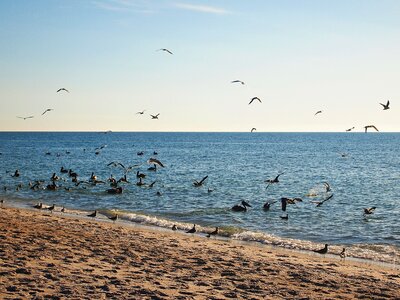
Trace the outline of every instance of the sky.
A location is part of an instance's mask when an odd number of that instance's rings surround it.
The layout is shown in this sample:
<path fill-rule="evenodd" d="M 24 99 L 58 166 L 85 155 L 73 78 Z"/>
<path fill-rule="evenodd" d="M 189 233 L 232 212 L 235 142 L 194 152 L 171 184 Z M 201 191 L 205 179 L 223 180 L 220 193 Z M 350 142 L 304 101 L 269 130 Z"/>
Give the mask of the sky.
<path fill-rule="evenodd" d="M 254 127 L 260 132 L 342 132 L 354 126 L 356 131 L 363 131 L 364 126 L 374 124 L 382 132 L 400 132 L 400 1 L 394 0 L 317 0 L 217 0 L 213 1 L 167 0 L 0 0 L 0 131 L 173 131 L 248 132 Z M 390 109 L 384 111 L 379 103 L 385 103 L 390 99 Z M 262 102 L 249 103 L 252 97 L 259 97 Z M 150 114 L 159 114 L 159 120 L 151 119 Z M 237 79 L 244 81 L 244 85 L 230 82 Z M 55 92 L 60 88 L 67 88 L 69 92 Z M 173 54 L 157 50 L 162 48 L 169 49 Z M 25 120 L 19 117 L 35 116 Z M 48 108 L 54 109 L 41 115 Z M 143 115 L 136 113 L 145 110 Z"/>

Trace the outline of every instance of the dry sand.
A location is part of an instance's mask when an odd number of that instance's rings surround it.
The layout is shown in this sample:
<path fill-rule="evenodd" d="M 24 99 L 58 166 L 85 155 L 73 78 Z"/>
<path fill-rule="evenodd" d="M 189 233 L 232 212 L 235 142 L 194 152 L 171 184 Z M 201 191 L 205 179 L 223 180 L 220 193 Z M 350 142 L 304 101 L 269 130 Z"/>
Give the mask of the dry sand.
<path fill-rule="evenodd" d="M 107 222 L 63 216 L 58 213 L 35 211 L 2 207 L 0 211 L 0 299 L 235 299 L 400 299 L 400 271 L 391 268 L 305 254 L 254 245 L 245 245 L 230 241 L 216 240 L 187 234 L 124 226 Z"/>

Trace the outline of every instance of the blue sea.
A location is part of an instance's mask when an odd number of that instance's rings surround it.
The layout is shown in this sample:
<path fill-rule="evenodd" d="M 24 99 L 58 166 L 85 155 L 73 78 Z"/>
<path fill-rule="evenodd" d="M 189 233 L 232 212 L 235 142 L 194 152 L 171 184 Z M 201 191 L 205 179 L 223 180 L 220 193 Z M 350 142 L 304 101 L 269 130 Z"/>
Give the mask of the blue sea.
<path fill-rule="evenodd" d="M 397 264 L 400 258 L 400 133 L 182 133 L 126 132 L 0 132 L 0 197 L 13 205 L 28 206 L 41 202 L 83 214 L 97 209 L 105 217 L 118 213 L 123 221 L 168 228 L 175 224 L 183 231 L 197 224 L 200 234 L 220 227 L 222 235 L 232 239 L 256 242 L 301 250 L 315 249 L 326 243 L 330 244 L 330 253 L 339 253 L 344 246 L 349 256 Z M 111 188 L 107 180 L 112 174 L 117 180 L 125 175 L 125 170 L 119 166 L 107 165 L 112 162 L 119 162 L 126 167 L 133 166 L 126 174 L 129 182 L 118 184 L 124 189 L 122 194 L 110 194 L 105 191 Z M 78 180 L 89 181 L 92 172 L 106 184 L 83 184 L 76 186 L 68 175 L 59 171 L 62 166 L 79 174 Z M 285 213 L 281 208 L 281 197 L 301 198 L 302 202 L 288 205 Z M 252 205 L 246 212 L 234 212 L 231 208 L 243 200 Z M 150 158 L 156 158 L 165 166 L 154 171 L 148 171 Z M 58 187 L 55 191 L 46 189 L 54 172 L 61 178 L 56 183 Z M 147 185 L 137 186 L 136 171 L 147 174 L 143 181 Z M 34 190 L 28 185 L 38 180 L 43 181 L 39 189 Z M 364 216 L 362 211 L 369 207 L 376 207 L 373 214 Z M 274 178 L 280 173 L 279 182 L 268 185 L 265 181 Z M 208 175 L 202 187 L 195 187 L 193 183 L 200 180 Z M 264 202 L 275 202 L 268 212 L 263 209 Z M 321 207 L 316 204 L 333 194 Z M 12 176 L 17 168 L 21 174 L 18 178 Z M 329 182 L 331 191 L 326 190 L 324 182 Z M 288 220 L 280 218 L 288 213 Z M 148 185 L 155 181 L 153 188 Z"/>

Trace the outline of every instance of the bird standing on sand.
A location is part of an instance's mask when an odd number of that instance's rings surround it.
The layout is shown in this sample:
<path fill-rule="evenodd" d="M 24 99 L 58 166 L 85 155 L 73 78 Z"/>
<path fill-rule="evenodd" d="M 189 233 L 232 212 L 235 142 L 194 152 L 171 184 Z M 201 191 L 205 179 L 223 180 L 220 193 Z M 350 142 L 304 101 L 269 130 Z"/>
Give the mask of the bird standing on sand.
<path fill-rule="evenodd" d="M 55 208 L 55 207 L 54 203 L 52 206 L 46 208 L 51 212 L 52 213 Z"/>
<path fill-rule="evenodd" d="M 66 210 L 64 206 L 63 206 L 61 210 L 61 213 L 65 213 Z"/>
<path fill-rule="evenodd" d="M 249 105 L 254 101 L 257 100 L 261 103 L 263 102 L 259 99 L 261 98 L 255 97 L 254 97 L 250 100 Z"/>
<path fill-rule="evenodd" d="M 326 254 L 328 251 L 328 244 L 325 244 L 325 247 L 321 249 L 313 250 L 313 252 L 321 254 Z"/>
<path fill-rule="evenodd" d="M 97 215 L 97 210 L 94 211 L 94 212 L 86 216 L 89 217 L 95 218 Z"/>
<path fill-rule="evenodd" d="M 372 125 L 366 125 L 368 126 L 364 126 L 365 130 L 365 133 L 367 133 L 368 128 L 372 128 L 379 132 L 379 131 L 376 126 Z"/>
<path fill-rule="evenodd" d="M 320 111 L 318 111 L 313 115 L 316 116 L 318 114 L 322 113 L 321 109 Z"/>
<path fill-rule="evenodd" d="M 219 227 L 216 227 L 214 231 L 209 233 L 207 236 L 209 239 L 211 236 L 212 235 L 217 235 L 219 232 Z"/>
<path fill-rule="evenodd" d="M 240 80 L 234 80 L 230 82 L 233 83 L 241 83 L 242 85 L 246 84 L 242 81 Z"/>
<path fill-rule="evenodd" d="M 172 230 L 175 231 L 177 230 L 177 226 L 175 224 L 172 226 Z"/>
<path fill-rule="evenodd" d="M 194 224 L 192 228 L 189 230 L 185 232 L 187 233 L 195 233 L 196 231 L 196 224 Z"/>
<path fill-rule="evenodd" d="M 158 116 L 161 114 L 159 113 L 156 115 L 150 115 L 152 119 L 158 119 Z"/>
<path fill-rule="evenodd" d="M 390 103 L 389 99 L 386 104 L 386 105 L 382 103 L 379 104 L 383 106 L 383 110 L 387 110 L 391 108 L 389 106 Z"/>
<path fill-rule="evenodd" d="M 52 111 L 54 109 L 49 109 L 51 108 L 47 109 L 41 114 L 43 115 L 47 113 L 48 112 Z"/>
<path fill-rule="evenodd" d="M 118 214 L 113 215 L 115 216 L 109 217 L 107 217 L 115 223 L 116 220 L 117 222 L 118 218 Z"/>
<path fill-rule="evenodd" d="M 162 48 L 157 50 L 158 51 L 163 51 L 168 53 L 172 55 L 173 55 L 172 51 L 169 50 L 165 48 Z"/>
<path fill-rule="evenodd" d="M 346 255 L 345 250 L 346 250 L 344 247 L 339 255 L 341 259 L 345 259 Z"/>
<path fill-rule="evenodd" d="M 43 205 L 42 203 L 39 203 L 35 205 L 34 204 L 33 208 L 38 209 L 42 209 Z"/>
<path fill-rule="evenodd" d="M 63 91 L 70 93 L 69 92 L 66 88 L 61 88 L 57 90 L 57 93 Z"/>

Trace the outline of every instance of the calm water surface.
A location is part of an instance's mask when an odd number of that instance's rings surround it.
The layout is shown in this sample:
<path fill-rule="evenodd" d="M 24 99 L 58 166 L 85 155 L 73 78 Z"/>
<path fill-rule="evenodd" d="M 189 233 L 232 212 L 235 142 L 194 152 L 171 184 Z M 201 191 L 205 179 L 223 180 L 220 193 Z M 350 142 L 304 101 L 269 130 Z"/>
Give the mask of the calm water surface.
<path fill-rule="evenodd" d="M 399 218 L 400 214 L 400 134 L 396 133 L 170 133 L 32 133 L 1 132 L 0 137 L 0 195 L 29 205 L 39 201 L 85 211 L 97 209 L 107 214 L 111 210 L 120 212 L 123 218 L 130 221 L 168 227 L 175 223 L 182 228 L 190 228 L 194 222 L 206 230 L 218 225 L 223 228 L 225 234 L 237 239 L 252 240 L 299 249 L 310 249 L 321 243 L 337 245 L 337 252 L 343 244 L 352 247 L 355 256 L 390 261 L 399 260 L 400 234 Z M 88 180 L 93 171 L 104 182 L 112 174 L 118 179 L 124 175 L 123 168 L 106 165 L 116 160 L 127 166 L 141 164 L 126 175 L 131 183 L 121 184 L 125 191 L 120 195 L 107 195 L 108 184 L 92 186 L 83 184 L 76 188 L 68 176 L 59 172 L 61 165 L 78 173 L 80 180 Z M 29 181 L 44 180 L 46 187 L 53 172 L 65 179 L 56 183 L 61 187 L 56 191 L 42 190 L 34 191 L 28 187 Z M 300 197 L 304 201 L 288 207 L 289 220 L 282 220 L 280 216 L 285 215 L 280 208 L 280 197 Z M 231 207 L 242 200 L 249 202 L 253 206 L 245 213 L 231 212 Z M 136 186 L 136 170 L 146 174 L 145 183 L 156 181 L 153 188 Z M 158 159 L 166 166 L 154 172 L 147 171 L 150 156 Z M 325 192 L 323 182 L 330 182 L 334 197 L 318 208 L 314 202 L 324 200 L 330 194 Z M 280 177 L 280 182 L 267 187 L 265 180 L 273 178 L 280 172 L 285 172 Z M 374 214 L 363 218 L 363 208 L 377 206 Z M 197 188 L 193 186 L 193 181 L 207 176 L 204 187 Z M 265 201 L 277 201 L 268 212 L 262 209 Z M 17 168 L 22 175 L 17 179 L 11 176 Z M 95 149 L 105 145 L 96 156 Z M 17 184 L 22 184 L 22 188 L 16 190 Z M 155 196 L 158 190 L 163 196 Z M 144 156 L 136 155 L 143 150 Z M 72 187 L 69 192 L 64 187 Z"/>

